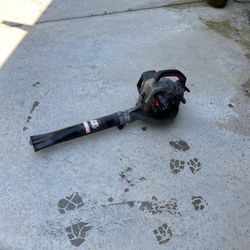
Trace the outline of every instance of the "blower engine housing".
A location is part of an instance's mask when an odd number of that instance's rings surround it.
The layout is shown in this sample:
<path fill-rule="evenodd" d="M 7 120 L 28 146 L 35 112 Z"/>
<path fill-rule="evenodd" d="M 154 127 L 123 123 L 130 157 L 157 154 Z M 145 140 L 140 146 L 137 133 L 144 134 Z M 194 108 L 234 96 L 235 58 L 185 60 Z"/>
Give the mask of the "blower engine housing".
<path fill-rule="evenodd" d="M 186 82 L 186 78 L 183 73 L 177 70 L 173 69 L 174 70 L 164 70 L 156 72 L 155 70 L 143 72 L 137 84 L 137 88 L 139 93 L 139 98 L 136 106 L 143 110 L 144 112 L 153 117 L 158 119 L 171 118 L 176 117 L 179 109 L 180 102 L 185 103 L 184 92 L 190 90 L 185 86 Z M 166 77 L 177 77 L 178 79 L 176 82 Z"/>

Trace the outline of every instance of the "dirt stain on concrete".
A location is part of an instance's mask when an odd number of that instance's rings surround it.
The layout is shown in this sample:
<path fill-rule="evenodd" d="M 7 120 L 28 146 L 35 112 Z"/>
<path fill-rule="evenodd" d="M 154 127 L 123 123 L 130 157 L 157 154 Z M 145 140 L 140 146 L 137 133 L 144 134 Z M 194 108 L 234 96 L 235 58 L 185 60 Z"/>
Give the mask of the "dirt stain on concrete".
<path fill-rule="evenodd" d="M 111 197 L 109 197 L 108 200 L 109 202 L 113 202 L 113 198 Z"/>
<path fill-rule="evenodd" d="M 39 102 L 38 101 L 34 101 L 34 102 L 30 111 L 30 114 L 31 114 L 39 104 Z M 28 114 L 26 121 L 26 123 L 29 123 L 31 121 L 32 117 L 31 115 L 29 115 Z M 25 126 L 24 126 L 22 130 L 25 131 L 29 128 Z"/>
<path fill-rule="evenodd" d="M 163 212 L 171 213 L 169 214 L 176 215 L 176 214 L 180 215 L 180 211 L 179 213 L 177 202 L 176 199 L 172 198 L 168 201 L 158 201 L 158 200 L 154 195 L 152 198 L 152 201 L 145 201 L 137 202 L 140 204 L 139 209 L 140 210 L 142 211 L 151 213 L 152 215 L 164 213 Z"/>
<path fill-rule="evenodd" d="M 123 180 L 127 182 L 128 185 L 132 187 L 135 186 L 135 182 L 134 184 L 132 180 L 131 181 L 131 177 L 130 173 L 133 169 L 131 167 L 127 167 L 125 170 L 120 173 L 119 174 L 119 175 Z M 130 189 L 126 188 L 125 187 L 124 192 L 129 192 L 129 190 Z"/>
<path fill-rule="evenodd" d="M 131 208 L 135 205 L 135 201 L 125 201 L 123 202 L 113 203 L 106 205 L 101 205 L 102 207 L 115 206 L 123 205 L 127 205 Z"/>
<path fill-rule="evenodd" d="M 28 116 L 26 122 L 27 123 L 29 123 L 32 118 L 31 116 Z"/>
<path fill-rule="evenodd" d="M 206 1 L 200 1 L 186 2 L 182 0 L 178 1 L 177 1 L 167 4 L 166 7 L 169 8 L 175 9 L 182 10 L 190 8 L 198 7 L 207 6 Z"/>
<path fill-rule="evenodd" d="M 246 136 L 250 136 L 250 122 L 249 124 L 250 116 L 249 110 L 250 102 L 250 81 L 249 79 L 244 83 L 240 86 L 241 87 L 237 86 L 237 91 L 234 96 L 230 99 L 230 102 L 234 104 L 234 107 L 230 109 L 232 110 L 231 115 L 227 117 L 228 118 L 224 120 L 216 123 L 219 128 L 228 130 L 232 132 Z"/>
<path fill-rule="evenodd" d="M 250 117 L 249 110 L 249 105 L 250 87 L 250 83 L 249 78 L 246 82 L 241 85 L 241 89 L 237 87 L 238 91 L 230 101 L 234 104 L 231 117 L 228 117 L 226 122 L 217 122 L 218 127 L 224 129 L 232 131 L 232 132 L 247 136 L 250 136 L 250 132 L 249 121 Z M 221 21 L 207 20 L 200 18 L 202 22 L 208 26 L 211 29 L 215 31 L 221 35 L 234 41 L 241 45 L 246 51 L 245 56 L 250 60 L 250 31 L 249 27 L 250 23 L 250 10 L 243 13 L 241 22 L 238 24 L 237 22 L 233 22 L 233 20 L 223 20 Z M 242 90 L 244 91 L 244 95 L 242 95 Z"/>
<path fill-rule="evenodd" d="M 177 200 L 173 198 L 172 198 L 168 201 L 163 201 L 165 200 L 160 201 L 154 196 L 153 196 L 151 201 L 122 201 L 124 202 L 106 204 L 100 205 L 103 207 L 118 206 L 123 205 L 127 205 L 131 208 L 135 206 L 140 210 L 146 213 L 149 213 L 153 215 L 158 214 L 164 213 L 168 213 L 172 215 L 181 215 L 181 214 L 178 207 Z"/>
<path fill-rule="evenodd" d="M 126 174 L 125 176 L 124 172 L 123 172 L 119 173 L 119 174 L 122 179 L 126 178 Z"/>
<path fill-rule="evenodd" d="M 231 20 L 216 21 L 210 20 L 206 20 L 202 18 L 200 18 L 202 21 L 204 23 L 211 29 L 215 31 L 225 37 L 233 40 L 238 43 L 248 51 L 245 55 L 249 60 L 250 55 L 249 51 L 250 47 L 250 32 L 249 27 L 244 27 L 244 25 L 243 24 L 241 28 L 238 28 L 234 25 L 232 24 Z"/>
<path fill-rule="evenodd" d="M 40 85 L 40 82 L 37 82 L 31 85 L 34 87 L 37 87 L 35 86 Z"/>
<path fill-rule="evenodd" d="M 250 59 L 250 53 L 246 53 L 245 56 L 246 57 L 249 59 Z"/>
<path fill-rule="evenodd" d="M 226 37 L 231 38 L 233 31 L 234 30 L 231 24 L 231 21 L 227 20 L 223 21 L 218 21 L 204 20 L 204 22 L 209 28 L 214 30 L 222 35 Z"/>
<path fill-rule="evenodd" d="M 34 111 L 36 107 L 40 104 L 39 101 L 34 101 L 33 106 L 32 104 L 32 109 L 30 110 L 30 114 Z"/>
<path fill-rule="evenodd" d="M 245 93 L 249 98 L 250 96 L 250 77 L 246 82 L 241 85 Z"/>

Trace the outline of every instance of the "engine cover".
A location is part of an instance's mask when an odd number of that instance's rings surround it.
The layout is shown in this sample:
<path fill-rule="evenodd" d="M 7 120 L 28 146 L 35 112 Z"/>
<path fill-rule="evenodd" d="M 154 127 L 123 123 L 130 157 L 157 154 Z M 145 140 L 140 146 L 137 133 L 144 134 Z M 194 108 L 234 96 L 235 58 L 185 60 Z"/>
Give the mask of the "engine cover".
<path fill-rule="evenodd" d="M 143 72 L 137 84 L 137 88 L 139 93 L 139 97 L 138 101 L 136 105 L 138 107 L 148 114 L 156 118 L 168 118 L 175 117 L 178 113 L 180 102 L 185 103 L 184 92 L 190 90 L 185 86 L 186 82 L 186 78 L 183 73 L 174 69 L 169 70 L 164 70 L 157 72 L 155 70 Z M 176 82 L 166 77 L 177 77 L 178 79 Z"/>

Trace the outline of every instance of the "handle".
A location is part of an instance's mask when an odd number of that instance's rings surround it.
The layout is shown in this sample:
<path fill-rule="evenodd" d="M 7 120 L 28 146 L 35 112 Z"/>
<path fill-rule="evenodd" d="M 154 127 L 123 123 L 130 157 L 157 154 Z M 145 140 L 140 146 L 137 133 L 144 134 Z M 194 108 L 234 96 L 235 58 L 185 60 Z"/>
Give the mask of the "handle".
<path fill-rule="evenodd" d="M 184 87 L 185 87 L 186 79 L 185 75 L 181 72 L 178 70 L 174 69 L 170 69 L 168 70 L 164 70 L 158 71 L 154 78 L 156 82 L 157 81 L 158 81 L 163 77 L 168 77 L 173 76 L 178 78 L 180 82 L 183 86 Z"/>

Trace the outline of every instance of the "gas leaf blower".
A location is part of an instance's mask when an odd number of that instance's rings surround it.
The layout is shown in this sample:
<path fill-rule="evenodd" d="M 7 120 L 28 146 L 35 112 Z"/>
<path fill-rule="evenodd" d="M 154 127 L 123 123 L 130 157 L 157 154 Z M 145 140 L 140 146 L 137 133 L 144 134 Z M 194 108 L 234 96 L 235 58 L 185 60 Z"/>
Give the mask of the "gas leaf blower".
<path fill-rule="evenodd" d="M 87 135 L 106 129 L 116 126 L 120 129 L 123 128 L 126 123 L 130 123 L 136 120 L 140 120 L 152 122 L 158 121 L 158 122 L 164 119 L 176 117 L 179 109 L 180 102 L 186 103 L 184 96 L 185 91 L 190 92 L 186 85 L 186 78 L 183 73 L 174 69 L 155 72 L 155 70 L 143 72 L 137 84 L 137 88 L 139 93 L 139 97 L 135 107 L 124 111 L 120 111 L 107 116 L 84 122 L 52 132 L 38 135 L 31 136 L 30 139 L 35 151 L 39 151 L 52 145 L 67 141 L 79 137 Z M 176 81 L 169 79 L 169 77 L 177 77 Z"/>

